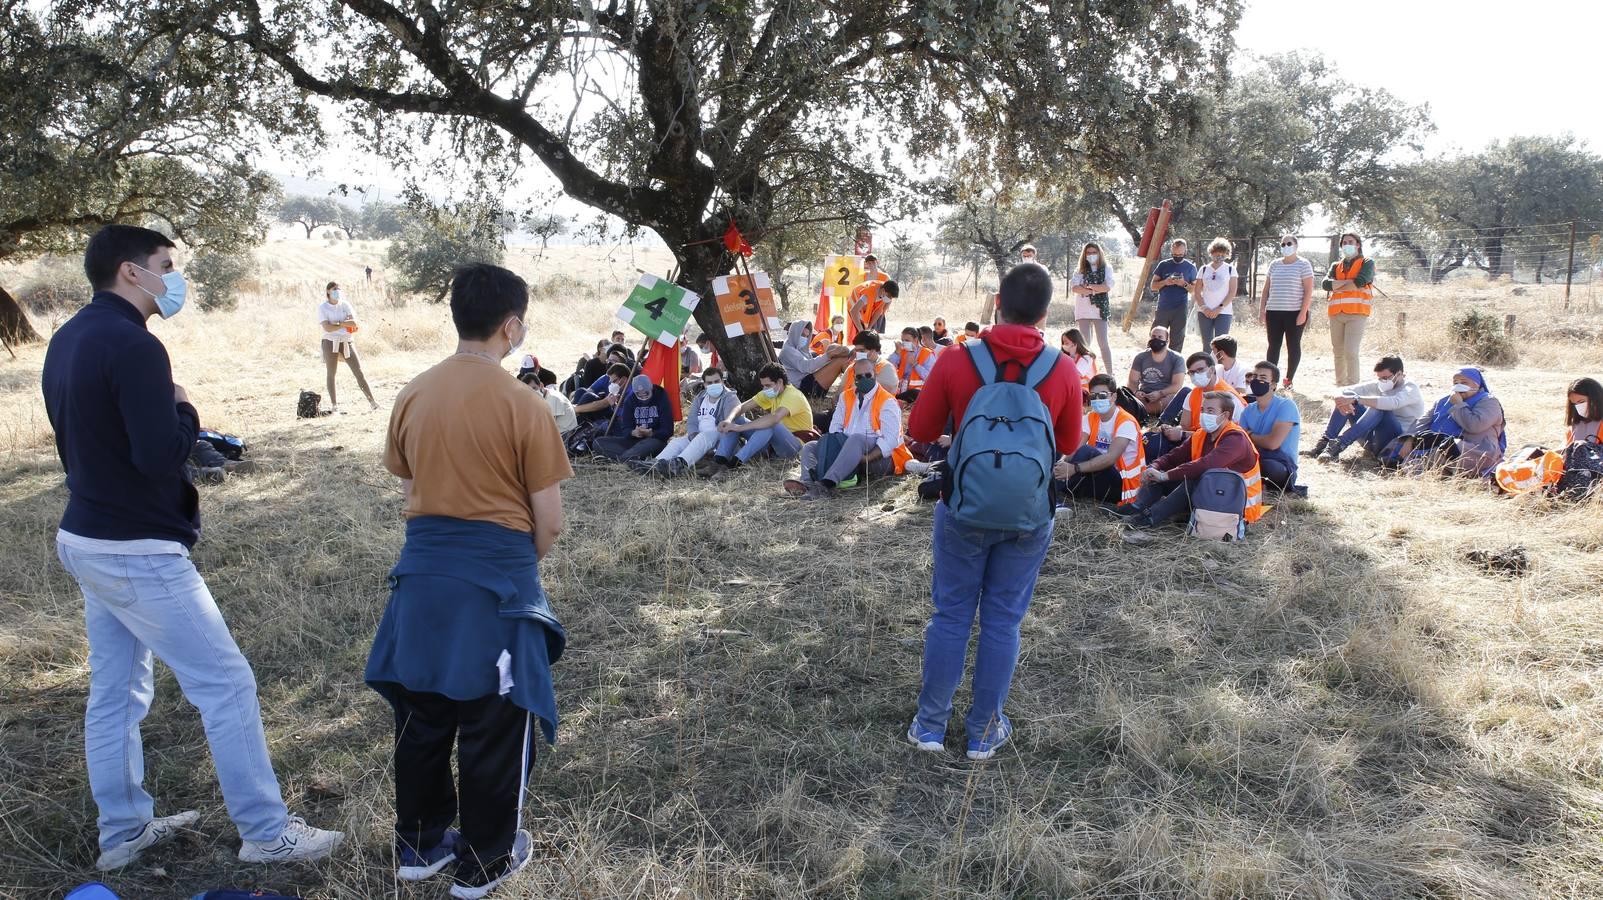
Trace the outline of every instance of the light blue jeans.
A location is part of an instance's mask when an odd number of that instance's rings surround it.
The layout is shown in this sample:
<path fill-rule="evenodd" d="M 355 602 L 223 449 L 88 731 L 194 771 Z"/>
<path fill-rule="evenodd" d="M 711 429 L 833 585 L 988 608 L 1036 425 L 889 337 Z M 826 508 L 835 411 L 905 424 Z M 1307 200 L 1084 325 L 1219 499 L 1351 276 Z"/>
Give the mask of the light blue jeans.
<path fill-rule="evenodd" d="M 801 451 L 802 443 L 782 422 L 766 429 L 739 433 L 732 432 L 722 436 L 716 454 L 726 458 L 733 456 L 742 464 L 747 463 L 764 450 L 768 450 L 774 458 L 781 459 L 795 458 Z M 736 454 L 735 449 L 743 433 L 747 441 Z"/>
<path fill-rule="evenodd" d="M 99 847 L 105 851 L 135 837 L 153 817 L 154 802 L 143 786 L 144 766 L 140 725 L 154 697 L 152 654 L 171 667 L 187 700 L 199 711 L 228 811 L 244 840 L 271 841 L 281 836 L 289 818 L 270 760 L 252 672 L 233 639 L 209 590 L 188 558 L 180 554 L 134 555 L 87 553 L 57 543 L 59 559 L 83 591 L 90 666 L 89 698 L 85 716 L 85 750 L 91 791 L 99 810 Z"/>
<path fill-rule="evenodd" d="M 964 724 L 970 741 L 995 737 L 1018 659 L 1021 622 L 1030 605 L 1039 572 L 1052 539 L 1052 522 L 1028 533 L 969 528 L 957 523 L 942 500 L 934 510 L 932 616 L 927 626 L 917 720 L 921 728 L 943 735 L 952 712 L 954 695 L 964 673 L 967 651 L 977 613 L 980 626 L 972 682 L 972 706 Z"/>

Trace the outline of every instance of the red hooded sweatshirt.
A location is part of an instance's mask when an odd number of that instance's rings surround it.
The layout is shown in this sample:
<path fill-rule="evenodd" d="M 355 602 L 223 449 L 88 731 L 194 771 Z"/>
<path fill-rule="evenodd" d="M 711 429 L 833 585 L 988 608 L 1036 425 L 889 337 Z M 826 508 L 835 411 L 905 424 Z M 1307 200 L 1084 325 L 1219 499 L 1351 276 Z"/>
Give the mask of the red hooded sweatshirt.
<path fill-rule="evenodd" d="M 969 401 L 982 384 L 967 349 L 954 348 L 939 357 L 909 415 L 906 432 L 915 441 L 931 443 L 945 433 L 948 421 L 961 424 Z M 1052 418 L 1057 449 L 1060 454 L 1070 454 L 1079 447 L 1082 422 L 1082 389 L 1076 366 L 1063 356 L 1037 389 Z M 995 358 L 1002 378 L 1018 378 L 1019 367 L 1027 367 L 1046 346 L 1040 334 L 1034 327 L 1012 324 L 997 324 L 980 335 Z"/>

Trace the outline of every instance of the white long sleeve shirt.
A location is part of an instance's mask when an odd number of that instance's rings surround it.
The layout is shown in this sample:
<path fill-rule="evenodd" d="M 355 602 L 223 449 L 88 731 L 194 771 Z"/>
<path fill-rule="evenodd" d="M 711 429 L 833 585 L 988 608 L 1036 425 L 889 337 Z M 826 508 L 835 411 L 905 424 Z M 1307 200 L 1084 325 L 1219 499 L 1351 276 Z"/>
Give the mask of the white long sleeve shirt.
<path fill-rule="evenodd" d="M 882 456 L 889 459 L 894 451 L 903 444 L 901 408 L 893 396 L 885 403 L 881 413 L 880 427 L 876 432 L 872 418 L 872 406 L 878 393 L 869 395 L 858 402 L 848 427 L 845 423 L 845 402 L 837 403 L 831 422 L 830 431 L 852 435 L 864 435 L 870 437 L 881 452 Z"/>
<path fill-rule="evenodd" d="M 1414 382 L 1405 379 L 1404 383 L 1388 392 L 1381 392 L 1378 381 L 1364 382 L 1341 389 L 1343 393 L 1351 391 L 1356 397 L 1374 400 L 1374 408 L 1393 413 L 1404 421 L 1412 421 L 1424 413 L 1425 403 L 1418 387 Z"/>

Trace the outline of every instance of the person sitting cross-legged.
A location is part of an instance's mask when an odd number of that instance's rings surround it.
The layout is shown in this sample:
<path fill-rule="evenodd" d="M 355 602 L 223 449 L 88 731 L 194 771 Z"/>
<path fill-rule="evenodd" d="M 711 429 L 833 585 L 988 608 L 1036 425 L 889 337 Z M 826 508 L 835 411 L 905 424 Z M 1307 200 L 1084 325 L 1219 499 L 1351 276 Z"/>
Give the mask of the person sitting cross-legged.
<path fill-rule="evenodd" d="M 1116 510 L 1134 528 L 1149 528 L 1189 514 L 1192 494 L 1202 473 L 1212 469 L 1229 469 L 1241 474 L 1246 481 L 1247 499 L 1245 514 L 1247 522 L 1255 522 L 1263 513 L 1261 476 L 1258 452 L 1246 431 L 1232 421 L 1237 395 L 1227 391 L 1211 391 L 1202 396 L 1201 426 L 1188 440 L 1148 466 L 1141 476 L 1143 485 L 1135 501 Z"/>
<path fill-rule="evenodd" d="M 757 372 L 761 391 L 725 415 L 717 427 L 721 436 L 716 451 L 715 462 L 720 470 L 710 473 L 716 477 L 743 465 L 765 452 L 777 459 L 790 459 L 800 453 L 804 442 L 815 437 L 811 407 L 800 391 L 789 383 L 784 366 L 770 363 Z"/>
<path fill-rule="evenodd" d="M 1245 400 L 1220 377 L 1218 364 L 1210 353 L 1199 351 L 1190 355 L 1185 362 L 1189 385 L 1176 394 L 1168 404 L 1161 418 L 1165 424 L 1147 436 L 1146 452 L 1149 459 L 1157 459 L 1185 441 L 1200 428 L 1203 398 L 1208 391 L 1223 391 L 1235 396 L 1234 410 L 1237 418 L 1245 406 Z"/>
<path fill-rule="evenodd" d="M 822 499 L 832 495 L 839 485 L 856 477 L 861 466 L 868 475 L 904 474 L 913 458 L 904 442 L 901 410 L 893 395 L 877 382 L 870 360 L 858 358 L 851 369 L 852 378 L 840 395 L 829 430 L 831 434 L 845 434 L 845 439 L 825 471 L 818 471 L 820 440 L 810 441 L 801 449 L 801 473 L 799 478 L 787 480 L 784 486 L 790 495 L 810 499 Z"/>
<path fill-rule="evenodd" d="M 624 388 L 631 375 L 631 367 L 624 363 L 616 362 L 609 365 L 602 376 L 589 386 L 576 391 L 572 401 L 574 410 L 580 422 L 593 422 L 604 426 L 612 419 L 614 411 L 621 402 Z"/>
<path fill-rule="evenodd" d="M 690 401 L 685 435 L 673 438 L 651 463 L 637 462 L 643 472 L 666 476 L 690 474 L 696 465 L 715 449 L 722 436 L 718 430 L 718 424 L 730 416 L 740 404 L 737 396 L 724 385 L 723 371 L 717 367 L 706 367 L 701 376 L 702 389 Z"/>
<path fill-rule="evenodd" d="M 1140 477 L 1146 465 L 1140 427 L 1133 415 L 1116 405 L 1117 383 L 1111 375 L 1103 373 L 1091 376 L 1088 386 L 1089 405 L 1082 422 L 1082 446 L 1066 459 L 1058 462 L 1053 471 L 1061 495 L 1116 505 L 1133 503 L 1141 486 Z"/>
<path fill-rule="evenodd" d="M 1154 326 L 1150 331 L 1149 349 L 1136 355 L 1130 368 L 1127 389 L 1143 407 L 1149 416 L 1156 416 L 1164 412 L 1171 400 L 1184 387 L 1186 367 L 1180 355 L 1169 348 L 1169 330 L 1162 326 Z"/>
<path fill-rule="evenodd" d="M 1250 396 L 1239 423 L 1247 431 L 1259 454 L 1261 473 L 1265 482 L 1282 491 L 1305 493 L 1295 487 L 1298 468 L 1296 450 L 1300 440 L 1301 415 L 1298 406 L 1290 397 L 1275 394 L 1282 375 L 1277 365 L 1267 361 L 1258 362 L 1246 379 Z"/>
<path fill-rule="evenodd" d="M 1343 387 L 1333 399 L 1334 409 L 1324 434 L 1309 452 L 1308 456 L 1334 461 L 1351 445 L 1359 444 L 1376 456 L 1391 442 L 1406 432 L 1426 410 L 1420 388 L 1405 376 L 1403 359 L 1388 355 L 1374 365 L 1375 380 Z"/>
<path fill-rule="evenodd" d="M 597 453 L 605 457 L 625 462 L 650 458 L 663 450 L 673 431 L 674 421 L 669 398 L 665 390 L 652 382 L 648 376 L 636 375 L 631 383 L 631 388 L 620 404 L 606 436 L 598 438 L 595 443 Z"/>

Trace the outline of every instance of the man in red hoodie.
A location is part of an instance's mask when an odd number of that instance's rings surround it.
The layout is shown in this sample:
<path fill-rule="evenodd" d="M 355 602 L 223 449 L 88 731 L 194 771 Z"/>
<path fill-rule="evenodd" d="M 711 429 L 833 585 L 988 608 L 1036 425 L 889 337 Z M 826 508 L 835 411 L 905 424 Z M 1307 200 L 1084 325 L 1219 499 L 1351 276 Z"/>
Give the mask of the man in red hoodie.
<path fill-rule="evenodd" d="M 944 497 L 934 509 L 932 615 L 927 627 L 918 713 L 908 732 L 909 740 L 923 750 L 942 751 L 954 694 L 963 676 L 966 652 L 977 613 L 981 630 L 972 682 L 973 705 L 965 721 L 969 759 L 989 759 L 1011 734 L 1011 724 L 1002 712 L 1018 658 L 1020 626 L 1052 537 L 1052 522 L 1028 533 L 968 528 L 952 519 Z M 1037 326 L 1045 320 L 1053 289 L 1049 272 L 1035 263 L 1022 263 L 1006 273 L 996 300 L 999 323 L 980 335 L 996 361 L 1000 377 L 1015 381 L 1046 347 Z M 908 438 L 931 444 L 944 434 L 948 421 L 962 422 L 969 402 L 981 386 L 981 378 L 968 349 L 941 354 L 908 418 Z M 1037 389 L 1052 419 L 1057 453 L 1068 454 L 1078 448 L 1082 418 L 1080 380 L 1074 364 L 1063 357 Z"/>

